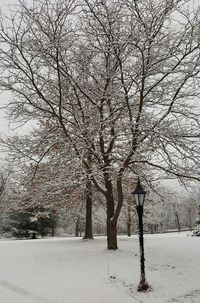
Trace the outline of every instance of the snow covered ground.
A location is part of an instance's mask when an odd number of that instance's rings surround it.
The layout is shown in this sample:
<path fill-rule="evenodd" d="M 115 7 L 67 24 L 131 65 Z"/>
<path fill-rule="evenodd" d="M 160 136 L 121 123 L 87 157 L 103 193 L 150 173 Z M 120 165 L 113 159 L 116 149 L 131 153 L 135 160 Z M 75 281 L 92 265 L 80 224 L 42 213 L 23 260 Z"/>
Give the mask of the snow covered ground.
<path fill-rule="evenodd" d="M 36 240 L 20 240 L 0 241 L 0 303 L 100 303 L 188 303 L 200 303 L 200 237 L 189 237 L 186 233 L 178 234 L 145 235 L 146 277 L 154 290 L 146 294 L 135 292 L 139 281 L 139 257 L 138 236 L 129 237 L 119 237 L 119 251 L 106 251 L 106 238 L 99 237 L 91 241 L 86 241 L 74 238 L 64 238 Z"/>

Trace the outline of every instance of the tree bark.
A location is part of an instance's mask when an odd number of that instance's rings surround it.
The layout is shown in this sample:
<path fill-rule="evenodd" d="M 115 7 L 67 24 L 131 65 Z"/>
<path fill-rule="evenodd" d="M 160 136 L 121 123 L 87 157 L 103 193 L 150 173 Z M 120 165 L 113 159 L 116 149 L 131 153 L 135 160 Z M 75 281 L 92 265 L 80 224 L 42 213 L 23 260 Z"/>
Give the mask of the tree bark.
<path fill-rule="evenodd" d="M 179 215 L 176 211 L 175 215 L 177 223 L 177 228 L 180 233 L 181 228 L 180 225 Z"/>
<path fill-rule="evenodd" d="M 131 237 L 131 223 L 128 219 L 127 226 L 127 236 L 130 237 Z"/>
<path fill-rule="evenodd" d="M 91 173 L 91 169 L 92 157 L 90 150 L 86 152 L 87 161 L 88 167 L 87 165 L 86 172 L 87 173 L 86 180 L 86 194 L 85 192 L 86 200 L 86 209 L 85 226 L 85 230 L 83 239 L 93 239 L 92 226 L 92 182 L 90 178 Z M 87 122 L 88 117 L 86 117 L 86 120 L 88 126 L 88 120 Z"/>
<path fill-rule="evenodd" d="M 88 177 L 86 184 L 86 216 L 85 229 L 85 233 L 83 239 L 93 239 L 92 226 L 92 184 Z"/>
<path fill-rule="evenodd" d="M 51 236 L 54 237 L 55 235 L 56 221 L 56 216 L 55 218 L 56 215 L 54 210 L 52 210 L 50 214 L 51 220 Z"/>
<path fill-rule="evenodd" d="M 131 219 L 130 208 L 130 204 L 128 200 L 129 205 L 128 203 L 128 209 L 127 207 L 128 212 L 127 225 L 127 236 L 129 236 L 130 238 L 131 234 L 131 224 L 132 226 L 131 222 L 132 224 Z"/>
<path fill-rule="evenodd" d="M 106 197 L 107 209 L 107 248 L 111 250 L 115 250 L 118 249 L 117 242 L 117 226 L 116 222 L 112 220 L 114 215 L 114 199 L 113 195 L 112 184 L 110 180 L 107 180 L 106 183 L 107 193 Z"/>
<path fill-rule="evenodd" d="M 118 249 L 117 242 L 117 227 L 116 223 L 113 222 L 111 218 L 110 220 L 109 227 L 109 233 L 107 235 L 107 248 L 111 250 L 115 250 Z"/>
<path fill-rule="evenodd" d="M 55 227 L 53 222 L 51 229 L 51 236 L 54 237 L 55 235 Z"/>
<path fill-rule="evenodd" d="M 78 237 L 79 235 L 79 220 L 80 222 L 79 218 L 78 218 L 75 224 L 75 237 Z"/>

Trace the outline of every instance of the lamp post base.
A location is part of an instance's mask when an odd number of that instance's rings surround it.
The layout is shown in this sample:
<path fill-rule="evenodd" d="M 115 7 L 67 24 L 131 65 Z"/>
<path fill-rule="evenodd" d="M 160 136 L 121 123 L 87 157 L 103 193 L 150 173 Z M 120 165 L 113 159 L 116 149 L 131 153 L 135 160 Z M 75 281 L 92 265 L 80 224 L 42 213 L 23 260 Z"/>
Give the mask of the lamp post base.
<path fill-rule="evenodd" d="M 147 281 L 146 280 L 145 275 L 143 274 L 141 274 L 141 276 L 139 284 L 137 290 L 139 292 L 143 292 L 150 291 L 151 289 L 151 288 Z"/>

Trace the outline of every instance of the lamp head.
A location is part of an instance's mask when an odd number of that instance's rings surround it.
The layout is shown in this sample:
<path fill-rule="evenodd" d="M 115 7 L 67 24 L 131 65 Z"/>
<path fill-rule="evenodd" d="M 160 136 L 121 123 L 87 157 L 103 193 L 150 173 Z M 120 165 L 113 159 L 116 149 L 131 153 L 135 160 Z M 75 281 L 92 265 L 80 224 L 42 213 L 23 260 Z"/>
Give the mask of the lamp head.
<path fill-rule="evenodd" d="M 142 187 L 142 185 L 141 185 L 139 177 L 138 176 L 137 184 L 135 189 L 132 193 L 134 197 L 136 205 L 137 206 L 143 206 L 145 198 L 146 192 Z"/>

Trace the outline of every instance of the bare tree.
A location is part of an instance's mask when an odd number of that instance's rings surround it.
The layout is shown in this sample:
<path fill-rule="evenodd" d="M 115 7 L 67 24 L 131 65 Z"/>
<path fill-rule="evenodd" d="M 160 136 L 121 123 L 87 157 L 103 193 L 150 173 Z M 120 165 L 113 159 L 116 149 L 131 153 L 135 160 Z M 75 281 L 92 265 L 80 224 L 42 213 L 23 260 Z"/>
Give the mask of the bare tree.
<path fill-rule="evenodd" d="M 123 176 L 130 167 L 135 174 L 139 174 L 142 166 L 146 172 L 150 169 L 157 173 L 158 169 L 165 176 L 172 176 L 199 181 L 199 111 L 194 102 L 199 95 L 199 45 L 199 10 L 189 11 L 184 0 L 140 1 L 117 0 L 113 1 L 84 0 L 78 5 L 73 1 L 45 1 L 34 1 L 33 8 L 28 8 L 22 3 L 14 14 L 7 22 L 1 21 L 0 41 L 2 46 L 0 51 L 1 87 L 5 90 L 12 91 L 16 97 L 9 105 L 11 117 L 26 121 L 31 118 L 46 121 L 50 119 L 57 123 L 65 136 L 68 146 L 80 160 L 90 181 L 105 196 L 107 208 L 107 227 L 108 249 L 117 249 L 117 223 L 123 202 Z"/>

